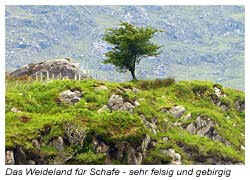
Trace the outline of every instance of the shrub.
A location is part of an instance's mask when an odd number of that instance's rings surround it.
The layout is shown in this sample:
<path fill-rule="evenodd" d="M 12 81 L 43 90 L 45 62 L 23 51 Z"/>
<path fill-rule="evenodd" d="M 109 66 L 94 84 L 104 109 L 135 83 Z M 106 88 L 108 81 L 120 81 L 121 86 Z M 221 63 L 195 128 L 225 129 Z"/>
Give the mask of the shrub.
<path fill-rule="evenodd" d="M 140 81 L 139 83 L 139 87 L 142 89 L 146 89 L 144 90 L 150 89 L 154 89 L 162 87 L 167 87 L 175 83 L 175 80 L 172 78 L 165 78 L 163 79 L 148 80 Z"/>

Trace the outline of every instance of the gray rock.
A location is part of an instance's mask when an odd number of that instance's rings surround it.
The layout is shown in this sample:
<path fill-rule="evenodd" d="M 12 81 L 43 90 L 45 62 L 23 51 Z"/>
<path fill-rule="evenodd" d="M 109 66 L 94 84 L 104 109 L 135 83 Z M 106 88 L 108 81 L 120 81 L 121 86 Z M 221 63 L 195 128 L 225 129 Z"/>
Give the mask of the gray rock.
<path fill-rule="evenodd" d="M 143 155 L 144 155 L 151 140 L 151 138 L 147 135 L 146 134 L 145 139 L 144 137 L 141 147 L 142 145 L 142 149 Z"/>
<path fill-rule="evenodd" d="M 6 151 L 5 158 L 5 164 L 8 165 L 15 165 L 14 152 L 12 151 L 8 151 L 10 150 Z"/>
<path fill-rule="evenodd" d="M 169 140 L 168 137 L 163 137 L 162 140 L 166 142 Z"/>
<path fill-rule="evenodd" d="M 134 148 L 133 147 L 129 147 L 128 152 L 127 158 L 128 160 L 128 164 L 131 165 L 141 165 L 142 161 L 142 154 L 140 152 L 136 152 Z"/>
<path fill-rule="evenodd" d="M 60 136 L 57 138 L 53 139 L 51 143 L 49 144 L 52 146 L 56 148 L 57 150 L 62 151 L 64 150 L 64 141 L 62 137 Z"/>
<path fill-rule="evenodd" d="M 245 111 L 245 102 L 243 102 L 238 100 L 236 101 L 235 102 L 235 108 L 239 111 Z"/>
<path fill-rule="evenodd" d="M 109 145 L 108 147 L 104 142 L 98 142 L 95 150 L 96 150 L 97 153 L 108 153 L 109 149 Z"/>
<path fill-rule="evenodd" d="M 176 153 L 174 149 L 170 149 L 166 150 L 160 150 L 161 153 L 171 157 L 172 159 L 170 164 L 173 165 L 181 165 L 182 163 L 181 162 L 181 158 L 180 154 Z"/>
<path fill-rule="evenodd" d="M 125 102 L 120 109 L 121 110 L 126 111 L 130 111 L 128 112 L 133 113 L 133 109 L 136 108 L 129 102 Z"/>
<path fill-rule="evenodd" d="M 187 120 L 191 119 L 192 118 L 192 114 L 190 113 L 188 113 L 183 119 L 184 121 Z"/>
<path fill-rule="evenodd" d="M 120 95 L 113 94 L 109 99 L 108 101 L 108 105 L 109 109 L 114 110 L 118 110 L 122 107 L 124 100 L 123 102 L 123 97 Z"/>
<path fill-rule="evenodd" d="M 186 131 L 187 131 L 191 134 L 196 134 L 197 129 L 196 128 L 194 124 L 192 123 L 190 124 L 186 127 Z"/>
<path fill-rule="evenodd" d="M 64 91 L 59 94 L 60 98 L 61 101 L 66 103 L 73 104 L 74 104 L 80 101 L 80 99 L 82 96 L 82 92 L 76 90 L 76 91 L 75 91 L 68 90 Z"/>
<path fill-rule="evenodd" d="M 216 87 L 214 87 L 214 92 L 217 97 L 221 97 L 222 96 L 222 92 L 221 89 L 220 89 Z"/>
<path fill-rule="evenodd" d="M 155 124 L 154 123 L 150 123 L 142 114 L 141 116 L 142 122 L 146 127 L 150 129 L 153 134 L 157 134 L 157 129 L 156 131 L 157 128 Z"/>
<path fill-rule="evenodd" d="M 26 155 L 21 146 L 18 145 L 15 150 L 14 152 L 14 156 L 15 162 L 17 165 L 24 165 L 28 164 L 26 157 Z"/>
<path fill-rule="evenodd" d="M 180 118 L 184 113 L 186 111 L 184 107 L 182 106 L 174 106 L 176 107 L 172 107 L 169 111 L 170 115 L 171 114 L 176 118 Z"/>

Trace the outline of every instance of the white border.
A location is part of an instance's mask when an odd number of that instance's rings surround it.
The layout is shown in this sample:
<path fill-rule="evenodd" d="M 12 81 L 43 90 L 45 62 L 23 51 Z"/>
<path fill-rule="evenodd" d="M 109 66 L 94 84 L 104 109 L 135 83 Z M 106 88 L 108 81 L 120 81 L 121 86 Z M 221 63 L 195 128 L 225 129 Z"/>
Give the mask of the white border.
<path fill-rule="evenodd" d="M 3 61 L 5 58 L 5 9 L 4 5 L 245 5 L 245 69 L 250 70 L 250 64 L 249 62 L 250 58 L 250 51 L 249 47 L 250 47 L 249 41 L 250 37 L 249 33 L 250 29 L 250 4 L 248 4 L 249 0 L 227 0 L 223 1 L 213 0 L 168 0 L 170 1 L 162 0 L 95 0 L 39 0 L 41 1 L 33 0 L 4 0 L 6 1 L 0 0 L 0 58 L 2 62 L 0 66 L 0 79 L 1 85 L 0 92 L 1 96 L 0 101 L 0 115 L 1 113 L 0 136 L 0 171 L 1 177 L 5 172 L 4 160 L 5 152 L 4 148 L 5 134 L 5 122 L 4 124 L 5 116 L 4 108 L 5 106 L 4 98 L 5 90 L 5 78 L 4 80 L 5 72 L 5 64 Z M 245 131 L 246 151 L 246 157 L 245 166 L 218 166 L 221 168 L 231 168 L 234 172 L 230 178 L 224 178 L 227 179 L 245 179 L 250 172 L 249 170 L 250 160 L 250 144 L 249 146 L 250 126 L 249 118 L 250 116 L 249 112 L 250 106 L 250 93 L 250 83 L 245 83 L 246 103 Z M 190 168 L 194 167 L 196 169 L 201 168 L 205 169 L 209 167 L 213 168 L 217 166 L 169 166 L 174 169 L 183 168 Z M 132 179 L 136 179 L 140 178 L 147 179 L 157 178 L 161 179 L 165 179 L 168 177 L 160 176 L 151 177 L 137 176 L 130 177 L 128 176 L 123 176 L 124 178 L 128 177 Z M 111 168 L 115 167 L 123 169 L 127 169 L 143 167 L 146 168 L 153 167 L 155 166 L 108 166 Z M 51 176 L 28 176 L 30 177 L 22 176 L 26 179 L 43 178 L 55 178 Z M 91 177 L 91 179 L 99 178 L 108 179 L 115 179 L 120 178 L 115 176 L 113 177 L 105 176 L 107 177 Z M 245 82 L 248 82 L 247 79 L 250 75 L 250 71 L 245 71 Z M 69 168 L 72 166 L 49 166 L 50 167 L 64 168 Z M 21 178 L 20 176 L 16 177 L 15 176 L 7 177 L 5 175 L 4 179 Z M 90 179 L 85 176 L 78 176 L 72 178 L 86 179 Z M 216 179 L 218 178 L 204 177 L 198 179 Z M 23 169 L 28 166 L 14 166 Z M 171 178 L 174 179 L 184 179 L 183 177 Z M 83 168 L 90 168 L 90 166 L 80 166 Z M 192 177 L 185 177 L 185 179 L 195 179 Z M 44 168 L 48 166 L 36 166 L 34 166 L 37 167 Z M 96 166 L 99 167 L 105 167 L 103 166 Z M 161 166 L 166 168 L 167 166 Z M 218 179 L 224 179 L 223 177 Z"/>

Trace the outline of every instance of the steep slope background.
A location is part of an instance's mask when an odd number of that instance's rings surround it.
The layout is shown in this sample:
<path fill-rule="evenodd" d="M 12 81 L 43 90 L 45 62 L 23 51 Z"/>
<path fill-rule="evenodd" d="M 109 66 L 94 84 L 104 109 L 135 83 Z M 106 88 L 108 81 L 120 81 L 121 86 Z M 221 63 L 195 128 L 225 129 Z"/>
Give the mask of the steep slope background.
<path fill-rule="evenodd" d="M 167 77 L 172 77 L 178 80 L 203 79 L 221 83 L 225 86 L 234 88 L 244 90 L 244 52 L 245 18 L 243 6 L 6 6 L 6 70 L 11 71 L 29 63 L 39 62 L 47 59 L 62 58 L 66 57 L 71 58 L 78 62 L 82 68 L 90 69 L 92 76 L 98 79 L 104 79 L 114 81 L 121 81 L 128 80 L 127 76 L 116 73 L 114 78 L 113 65 L 102 65 L 103 53 L 107 51 L 110 47 L 102 41 L 103 34 L 106 28 L 116 27 L 120 20 L 130 22 L 140 26 L 151 26 L 165 31 L 156 35 L 154 39 L 158 44 L 163 45 L 162 53 L 159 57 L 153 58 L 145 58 L 137 69 L 137 76 L 141 79 L 147 79 Z"/>
<path fill-rule="evenodd" d="M 245 99 L 244 91 L 223 88 L 220 84 L 202 81 L 181 81 L 177 83 L 172 79 L 120 83 L 94 80 L 89 79 L 80 81 L 66 80 L 58 80 L 46 82 L 29 82 L 9 87 L 6 94 L 6 164 L 141 164 L 244 164 L 245 160 Z"/>

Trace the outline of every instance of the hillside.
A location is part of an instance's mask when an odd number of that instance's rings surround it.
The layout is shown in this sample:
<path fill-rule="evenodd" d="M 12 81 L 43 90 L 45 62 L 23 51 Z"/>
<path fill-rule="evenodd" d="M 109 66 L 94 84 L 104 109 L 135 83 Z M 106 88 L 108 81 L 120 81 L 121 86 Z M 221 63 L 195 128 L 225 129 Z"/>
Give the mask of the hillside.
<path fill-rule="evenodd" d="M 112 28 L 117 26 L 120 20 L 127 21 L 139 26 L 150 26 L 165 31 L 155 36 L 154 41 L 163 46 L 161 56 L 154 58 L 147 58 L 142 61 L 137 69 L 137 77 L 141 79 L 153 79 L 157 78 L 171 77 L 177 80 L 190 80 L 195 79 L 208 80 L 222 84 L 227 87 L 244 90 L 244 77 L 245 21 L 244 6 L 6 6 L 6 70 L 10 72 L 26 64 L 39 62 L 45 59 L 64 58 L 68 58 L 76 60 L 80 65 L 82 69 L 90 69 L 91 75 L 97 79 L 112 81 L 127 81 L 127 77 L 116 72 L 115 79 L 113 73 L 114 67 L 111 65 L 106 65 L 102 64 L 104 52 L 110 49 L 109 45 L 102 41 L 103 34 L 106 28 Z"/>
<path fill-rule="evenodd" d="M 57 80 L 43 83 L 34 81 L 7 88 L 6 97 L 6 164 L 245 164 L 245 139 L 244 135 L 245 123 L 245 107 L 244 92 L 227 88 L 215 83 L 203 81 L 184 81 L 176 82 L 172 79 L 118 83 L 88 79 L 83 81 L 63 80 Z"/>

